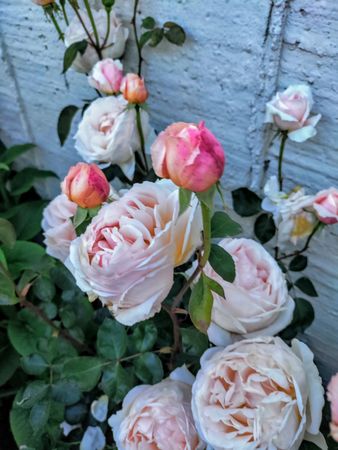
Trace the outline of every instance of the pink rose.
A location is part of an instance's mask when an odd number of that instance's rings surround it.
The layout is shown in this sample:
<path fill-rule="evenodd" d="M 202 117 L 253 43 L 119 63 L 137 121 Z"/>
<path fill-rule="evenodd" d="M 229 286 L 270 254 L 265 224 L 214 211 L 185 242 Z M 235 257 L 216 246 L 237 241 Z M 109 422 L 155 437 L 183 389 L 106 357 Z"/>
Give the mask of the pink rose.
<path fill-rule="evenodd" d="M 332 187 L 332 188 L 325 190 L 319 192 L 315 197 L 313 203 L 313 207 L 319 220 L 326 224 L 333 224 L 338 223 L 338 190 Z"/>
<path fill-rule="evenodd" d="M 171 179 L 176 185 L 195 192 L 201 192 L 207 190 L 220 179 L 223 173 L 225 164 L 225 158 L 224 151 L 221 145 L 215 137 L 205 126 L 203 122 L 198 125 L 180 122 L 171 125 L 164 131 L 160 133 L 152 146 L 151 151 L 153 166 L 156 173 L 159 177 Z"/>
<path fill-rule="evenodd" d="M 288 131 L 288 137 L 295 142 L 302 142 L 316 135 L 316 131 L 315 127 L 322 116 L 320 115 L 309 117 L 313 104 L 313 100 L 310 88 L 306 85 L 291 85 L 283 93 L 277 93 L 275 97 L 266 105 L 266 122 L 275 124 L 281 131 Z"/>
<path fill-rule="evenodd" d="M 148 96 L 148 92 L 145 86 L 144 79 L 133 73 L 128 73 L 124 78 L 121 85 L 121 91 L 124 97 L 129 103 L 138 104 L 142 104 L 147 100 Z"/>
<path fill-rule="evenodd" d="M 153 386 L 143 385 L 135 387 L 128 393 L 123 402 L 122 409 L 109 418 L 109 424 L 113 430 L 114 437 L 118 450 L 139 450 L 143 449 L 180 450 L 201 450 L 205 448 L 205 444 L 199 439 L 194 423 L 191 410 L 191 388 L 194 378 L 186 368 L 178 368 L 168 378 Z"/>
<path fill-rule="evenodd" d="M 203 440 L 214 450 L 232 450 L 236 449 L 247 450 L 298 450 L 303 440 L 312 441 L 321 449 L 328 449 L 325 440 L 319 431 L 324 403 L 324 391 L 318 371 L 313 361 L 313 354 L 305 344 L 293 339 L 291 348 L 279 338 L 267 337 L 241 341 L 225 348 L 212 348 L 206 351 L 202 357 L 200 370 L 193 385 L 192 396 L 192 410 L 198 432 Z"/>
<path fill-rule="evenodd" d="M 67 175 L 61 185 L 63 193 L 67 195 L 70 200 L 83 208 L 93 208 L 99 206 L 108 199 L 110 188 L 107 178 L 100 168 L 94 164 L 88 164 L 80 162 L 71 167 Z"/>
<path fill-rule="evenodd" d="M 43 214 L 42 227 L 44 231 L 46 250 L 46 253 L 64 262 L 69 255 L 69 248 L 71 243 L 76 237 L 76 233 L 71 219 L 75 214 L 77 209 L 77 205 L 69 200 L 66 195 L 62 194 L 53 199 L 44 210 Z"/>
<path fill-rule="evenodd" d="M 334 440 L 338 442 L 338 374 L 336 374 L 336 375 L 332 377 L 330 382 L 327 388 L 327 395 L 328 399 L 331 403 L 331 421 L 330 425 L 331 435 Z"/>
<path fill-rule="evenodd" d="M 193 198 L 190 207 L 179 217 L 179 207 L 178 190 L 172 183 L 163 180 L 156 183 L 147 182 L 136 184 L 119 200 L 107 205 L 103 206 L 84 233 L 72 243 L 68 265 L 75 277 L 78 285 L 92 299 L 99 298 L 112 312 L 118 321 L 126 325 L 132 325 L 153 316 L 161 308 L 161 304 L 172 287 L 174 267 L 186 262 L 201 243 L 201 219 L 197 199 Z"/>
<path fill-rule="evenodd" d="M 212 321 L 208 331 L 209 340 L 217 345 L 225 345 L 238 335 L 242 337 L 270 336 L 276 334 L 283 329 L 292 321 L 294 306 L 294 301 L 289 295 L 284 275 L 273 257 L 266 251 L 262 245 L 250 239 L 224 239 L 218 244 L 232 256 L 236 267 L 236 276 L 233 283 L 225 282 L 208 264 L 205 269 L 205 273 L 211 278 L 216 280 L 224 289 L 225 298 L 213 293 L 214 302 L 212 312 Z"/>
<path fill-rule="evenodd" d="M 46 6 L 50 4 L 52 4 L 56 1 L 54 0 L 32 0 L 33 2 L 34 3 L 41 6 Z"/>
<path fill-rule="evenodd" d="M 93 68 L 91 75 L 87 78 L 90 85 L 102 93 L 111 95 L 119 92 L 121 84 L 123 77 L 123 68 L 122 63 L 118 60 L 114 60 L 110 58 L 103 59 L 105 60 L 97 62 Z"/>

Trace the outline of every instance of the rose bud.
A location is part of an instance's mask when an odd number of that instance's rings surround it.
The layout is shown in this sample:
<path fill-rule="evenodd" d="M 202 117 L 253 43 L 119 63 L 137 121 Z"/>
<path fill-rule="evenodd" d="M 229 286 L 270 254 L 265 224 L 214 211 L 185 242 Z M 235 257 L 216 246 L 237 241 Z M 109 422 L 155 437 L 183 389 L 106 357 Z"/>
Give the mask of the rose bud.
<path fill-rule="evenodd" d="M 176 185 L 195 192 L 202 192 L 208 189 L 220 179 L 223 173 L 225 164 L 225 158 L 224 151 L 221 145 L 214 135 L 206 128 L 203 121 L 198 125 L 190 123 L 179 122 L 171 125 L 164 131 L 160 133 L 152 146 L 151 151 L 152 161 L 155 172 L 159 177 L 171 179 Z"/>
<path fill-rule="evenodd" d="M 129 73 L 124 78 L 121 85 L 121 91 L 124 97 L 129 103 L 138 104 L 144 103 L 148 97 L 148 92 L 145 86 L 143 78 L 138 76 L 137 74 Z"/>
<path fill-rule="evenodd" d="M 103 60 L 96 63 L 93 69 L 91 75 L 87 78 L 90 85 L 102 93 L 107 94 L 114 94 L 120 91 L 120 88 L 123 77 L 123 68 L 122 63 L 118 60 L 114 60 L 110 58 L 107 58 Z"/>
<path fill-rule="evenodd" d="M 327 388 L 327 397 L 331 404 L 331 420 L 330 427 L 331 435 L 334 440 L 338 442 L 338 373 L 332 377 L 330 382 Z"/>
<path fill-rule="evenodd" d="M 34 3 L 41 6 L 46 6 L 54 3 L 56 1 L 52 0 L 32 0 L 33 2 Z"/>
<path fill-rule="evenodd" d="M 67 195 L 70 200 L 83 208 L 93 208 L 99 206 L 109 198 L 110 186 L 106 177 L 100 168 L 94 164 L 79 163 L 72 167 L 71 167 L 67 175 L 61 185 L 62 192 Z"/>
<path fill-rule="evenodd" d="M 313 207 L 319 220 L 323 223 L 328 224 L 333 224 L 338 223 L 338 190 L 332 187 L 332 188 L 325 190 L 319 192 L 314 198 Z"/>
<path fill-rule="evenodd" d="M 298 142 L 302 142 L 316 135 L 316 131 L 315 127 L 321 118 L 321 114 L 308 118 L 313 104 L 313 100 L 310 88 L 306 85 L 291 85 L 284 92 L 276 94 L 274 98 L 266 105 L 266 117 L 265 122 L 270 123 L 274 123 L 280 130 L 288 132 L 288 137 L 293 141 Z"/>

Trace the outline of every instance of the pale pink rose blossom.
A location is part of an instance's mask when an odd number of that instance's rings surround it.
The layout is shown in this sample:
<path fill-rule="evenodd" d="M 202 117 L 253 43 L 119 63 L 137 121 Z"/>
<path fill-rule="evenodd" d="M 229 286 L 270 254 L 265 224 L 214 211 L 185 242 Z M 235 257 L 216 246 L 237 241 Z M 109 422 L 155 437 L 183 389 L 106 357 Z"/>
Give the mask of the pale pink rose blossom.
<path fill-rule="evenodd" d="M 266 337 L 240 341 L 225 348 L 215 347 L 206 351 L 202 357 L 200 370 L 193 385 L 192 396 L 192 410 L 199 436 L 214 450 L 255 450 L 298 450 L 303 440 L 314 442 L 320 449 L 328 449 L 324 438 L 319 431 L 324 403 L 324 391 L 318 371 L 313 361 L 313 354 L 305 344 L 293 339 L 291 348 L 278 337 Z"/>
<path fill-rule="evenodd" d="M 313 203 L 313 207 L 319 220 L 326 224 L 333 224 L 338 223 L 338 190 L 332 187 L 332 188 L 325 190 L 319 192 L 315 197 Z"/>
<path fill-rule="evenodd" d="M 236 276 L 233 283 L 226 282 L 207 264 L 205 271 L 206 275 L 218 282 L 224 289 L 225 298 L 213 293 L 212 321 L 208 331 L 209 340 L 217 345 L 225 345 L 233 339 L 241 337 L 271 336 L 276 334 L 286 327 L 292 320 L 294 307 L 294 301 L 289 295 L 285 277 L 275 260 L 265 249 L 262 245 L 250 239 L 240 238 L 242 239 L 224 239 L 218 244 L 232 256 L 236 269 Z"/>
<path fill-rule="evenodd" d="M 338 442 L 338 374 L 336 374 L 336 375 L 332 377 L 330 382 L 327 388 L 327 397 L 331 404 L 331 421 L 330 425 L 331 435 L 334 440 Z"/>
<path fill-rule="evenodd" d="M 154 143 L 151 148 L 151 153 L 153 165 L 155 172 L 159 177 L 171 179 L 176 185 L 195 192 L 201 192 L 207 190 L 220 179 L 223 173 L 225 164 L 225 158 L 224 151 L 221 145 L 214 135 L 206 128 L 203 122 L 198 125 L 180 122 L 171 125 L 161 132 Z"/>
<path fill-rule="evenodd" d="M 88 79 L 89 84 L 96 89 L 102 93 L 110 95 L 118 93 L 120 90 L 121 84 L 123 77 L 123 68 L 122 63 L 118 60 L 114 60 L 110 58 L 107 58 L 103 60 L 96 63 Z"/>
<path fill-rule="evenodd" d="M 174 267 L 185 263 L 201 243 L 201 218 L 197 199 L 193 198 L 190 207 L 179 217 L 179 206 L 178 189 L 169 181 L 164 180 L 156 183 L 147 182 L 136 184 L 119 200 L 102 207 L 84 233 L 72 243 L 67 264 L 74 276 L 79 287 L 93 299 L 99 297 L 102 303 L 110 309 L 118 321 L 126 325 L 131 325 L 151 317 L 160 310 L 163 301 L 172 287 Z"/>
<path fill-rule="evenodd" d="M 315 116 L 309 117 L 313 104 L 313 100 L 310 87 L 306 85 L 291 85 L 282 93 L 278 92 L 275 96 L 266 106 L 266 117 L 265 122 L 274 123 L 280 130 L 288 132 L 288 137 L 295 142 L 302 142 L 316 135 L 316 131 L 315 127 L 322 116 L 319 114 Z"/>
<path fill-rule="evenodd" d="M 118 450 L 150 450 L 154 449 L 169 450 L 205 450 L 205 445 L 198 436 L 194 423 L 191 410 L 191 386 L 194 378 L 186 368 L 178 368 L 168 378 L 155 385 L 141 385 L 134 388 L 128 393 L 123 402 L 122 409 L 109 418 L 109 424 L 113 430 L 114 437 Z"/>
<path fill-rule="evenodd" d="M 64 262 L 69 255 L 69 248 L 71 243 L 76 237 L 75 229 L 71 219 L 76 213 L 77 205 L 68 199 L 68 198 L 65 194 L 61 194 L 49 203 L 43 212 L 42 228 L 44 232 L 46 251 L 48 254 Z"/>
<path fill-rule="evenodd" d="M 145 86 L 144 79 L 136 74 L 132 73 L 128 73 L 123 79 L 121 86 L 121 91 L 124 97 L 129 103 L 138 104 L 142 104 L 147 100 L 148 96 L 148 92 Z"/>

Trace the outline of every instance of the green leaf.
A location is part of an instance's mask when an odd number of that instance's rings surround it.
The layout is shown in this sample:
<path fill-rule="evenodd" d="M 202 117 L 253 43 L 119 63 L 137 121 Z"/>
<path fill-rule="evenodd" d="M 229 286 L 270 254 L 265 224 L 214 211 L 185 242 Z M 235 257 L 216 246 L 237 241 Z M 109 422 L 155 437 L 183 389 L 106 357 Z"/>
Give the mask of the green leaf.
<path fill-rule="evenodd" d="M 85 208 L 80 207 L 78 206 L 76 210 L 76 213 L 74 217 L 73 218 L 73 223 L 75 228 L 79 227 L 86 219 L 88 214 L 88 210 Z"/>
<path fill-rule="evenodd" d="M 183 351 L 188 354 L 199 357 L 205 352 L 209 346 L 209 342 L 208 337 L 204 334 L 200 332 L 195 328 L 181 328 L 182 339 Z"/>
<path fill-rule="evenodd" d="M 224 290 L 222 286 L 215 280 L 211 278 L 210 278 L 204 274 L 205 280 L 210 289 L 217 294 L 222 297 L 225 298 Z"/>
<path fill-rule="evenodd" d="M 121 358 L 125 353 L 127 349 L 127 335 L 124 326 L 112 319 L 106 318 L 100 327 L 98 331 L 97 338 L 97 350 L 99 355 L 110 360 L 115 361 Z"/>
<path fill-rule="evenodd" d="M 13 375 L 19 366 L 20 362 L 18 354 L 9 344 L 6 349 L 1 352 L 1 358 L 2 364 L 0 364 L 0 386 L 4 385 Z"/>
<path fill-rule="evenodd" d="M 47 369 L 48 367 L 48 363 L 41 355 L 37 354 L 33 354 L 31 355 L 22 357 L 21 362 L 21 366 L 24 371 L 29 375 L 34 375 L 38 376 L 43 374 Z"/>
<path fill-rule="evenodd" d="M 40 276 L 35 282 L 32 289 L 34 296 L 35 296 L 40 300 L 45 302 L 49 302 L 52 301 L 56 293 L 56 289 L 54 284 L 51 279 L 45 276 Z"/>
<path fill-rule="evenodd" d="M 21 271 L 28 270 L 38 270 L 43 269 L 41 265 L 43 261 L 43 257 L 45 256 L 45 251 L 43 247 L 37 244 L 32 242 L 20 241 L 16 241 L 16 242 L 13 248 L 4 247 L 4 250 L 10 272 L 14 278 L 17 278 L 20 274 Z"/>
<path fill-rule="evenodd" d="M 97 384 L 101 375 L 102 366 L 102 362 L 99 358 L 87 356 L 83 356 L 79 357 L 76 357 L 69 360 L 64 363 L 62 371 L 62 379 L 72 380 L 76 381 L 81 391 L 89 391 L 93 389 Z"/>
<path fill-rule="evenodd" d="M 68 406 L 65 411 L 65 419 L 69 424 L 74 425 L 75 425 L 84 421 L 88 413 L 88 407 L 83 403 L 81 402 L 74 405 Z"/>
<path fill-rule="evenodd" d="M 142 20 L 142 22 L 141 26 L 146 29 L 148 29 L 150 30 L 154 28 L 156 24 L 155 19 L 152 17 L 148 16 Z"/>
<path fill-rule="evenodd" d="M 70 45 L 66 50 L 64 55 L 63 68 L 63 72 L 61 73 L 64 73 L 71 67 L 79 52 L 82 56 L 84 54 L 87 48 L 88 44 L 87 40 L 81 40 L 83 41 L 76 42 Z"/>
<path fill-rule="evenodd" d="M 57 130 L 61 146 L 63 146 L 68 136 L 71 129 L 71 125 L 74 118 L 76 114 L 79 109 L 77 106 L 71 105 L 69 105 L 64 108 L 61 111 L 58 119 Z"/>
<path fill-rule="evenodd" d="M 11 320 L 8 325 L 8 336 L 11 343 L 15 349 L 19 354 L 23 356 L 27 356 L 37 351 L 37 338 L 32 334 L 31 330 L 26 327 L 21 321 Z"/>
<path fill-rule="evenodd" d="M 142 353 L 151 350 L 154 346 L 157 340 L 158 334 L 157 329 L 154 323 L 150 321 L 146 322 L 143 322 L 137 325 L 134 329 L 132 334 L 129 338 L 129 341 L 132 345 L 136 352 Z"/>
<path fill-rule="evenodd" d="M 60 402 L 68 406 L 76 403 L 80 400 L 81 396 L 81 391 L 77 383 L 73 381 L 60 380 L 52 385 L 52 398 L 56 401 Z"/>
<path fill-rule="evenodd" d="M 214 199 L 216 191 L 216 186 L 214 185 L 206 191 L 196 193 L 197 196 L 200 201 L 201 202 L 208 207 L 210 211 L 212 211 L 214 202 Z"/>
<path fill-rule="evenodd" d="M 173 22 L 167 22 L 163 25 L 166 30 L 164 34 L 168 41 L 174 44 L 179 46 L 183 45 L 186 39 L 186 35 L 184 29 L 179 25 Z"/>
<path fill-rule="evenodd" d="M 236 236 L 242 232 L 242 227 L 238 223 L 231 219 L 229 215 L 221 211 L 216 211 L 213 216 L 211 223 L 211 230 L 212 238 L 221 238 L 231 236 Z"/>
<path fill-rule="evenodd" d="M 305 277 L 301 277 L 294 283 L 302 292 L 309 296 L 314 297 L 318 297 L 318 294 L 312 282 L 309 278 Z"/>
<path fill-rule="evenodd" d="M 261 199 L 255 193 L 244 187 L 245 188 L 240 188 L 232 191 L 233 204 L 234 211 L 239 215 L 243 217 L 247 217 L 252 216 L 258 214 L 261 210 Z"/>
<path fill-rule="evenodd" d="M 149 45 L 152 47 L 156 47 L 162 40 L 164 35 L 164 30 L 161 28 L 154 28 L 156 29 L 152 30 L 151 41 Z"/>
<path fill-rule="evenodd" d="M 115 366 L 104 370 L 100 384 L 100 387 L 106 395 L 107 395 L 116 403 L 120 403 L 131 389 L 135 386 L 136 380 L 133 371 L 130 367 L 128 369 L 124 369 L 121 364 L 116 364 Z"/>
<path fill-rule="evenodd" d="M 308 263 L 308 259 L 306 256 L 302 255 L 296 255 L 291 261 L 289 265 L 289 269 L 296 272 L 298 271 L 302 271 L 306 269 Z"/>
<path fill-rule="evenodd" d="M 264 244 L 271 240 L 274 236 L 276 232 L 276 229 L 275 224 L 273 218 L 270 214 L 266 214 L 264 213 L 259 216 L 256 220 L 254 226 L 254 231 L 256 236 L 262 244 Z"/>
<path fill-rule="evenodd" d="M 189 206 L 191 201 L 192 193 L 192 191 L 187 190 L 183 188 L 179 188 L 179 203 L 180 207 L 179 211 L 179 215 L 183 214 Z"/>
<path fill-rule="evenodd" d="M 29 420 L 31 426 L 34 432 L 36 433 L 43 430 L 47 423 L 49 418 L 50 410 L 50 401 L 48 400 L 44 400 L 33 405 L 33 406 L 30 413 Z"/>
<path fill-rule="evenodd" d="M 10 168 L 7 164 L 3 163 L 0 162 L 0 170 L 4 171 L 8 171 L 6 172 L 10 171 Z"/>
<path fill-rule="evenodd" d="M 152 31 L 148 31 L 144 33 L 140 36 L 139 42 L 141 50 L 142 49 L 152 37 Z"/>
<path fill-rule="evenodd" d="M 285 340 L 290 340 L 297 336 L 298 333 L 303 333 L 312 323 L 315 317 L 315 315 L 313 307 L 309 301 L 305 299 L 301 298 L 295 298 L 295 307 L 291 324 L 282 331 L 279 335 Z"/>
<path fill-rule="evenodd" d="M 0 157 L 0 161 L 5 164 L 8 165 L 15 161 L 19 156 L 36 147 L 34 144 L 21 144 L 23 145 L 18 145 L 11 147 L 4 152 Z"/>
<path fill-rule="evenodd" d="M 147 352 L 142 355 L 136 359 L 134 364 L 136 376 L 144 383 L 149 384 L 153 384 L 157 383 L 162 380 L 163 376 L 163 370 L 162 363 L 158 356 L 153 353 Z"/>
<path fill-rule="evenodd" d="M 198 330 L 206 334 L 211 321 L 211 315 L 213 303 L 213 298 L 211 290 L 203 273 L 202 273 L 197 283 L 193 287 L 189 303 L 189 311 L 190 317 L 193 323 Z"/>
<path fill-rule="evenodd" d="M 17 304 L 19 300 L 16 295 L 15 285 L 9 274 L 7 270 L 1 262 L 0 264 L 0 305 L 12 305 Z"/>
<path fill-rule="evenodd" d="M 0 218 L 0 242 L 1 242 L 9 247 L 11 247 L 15 244 L 16 236 L 15 230 L 13 226 L 8 220 Z"/>
<path fill-rule="evenodd" d="M 17 406 L 28 409 L 32 407 L 36 403 L 44 398 L 47 394 L 49 390 L 49 385 L 44 382 L 40 380 L 36 380 L 27 385 L 22 394 L 21 398 L 17 400 Z"/>
<path fill-rule="evenodd" d="M 28 191 L 32 188 L 34 184 L 37 180 L 42 179 L 53 177 L 59 178 L 54 172 L 47 170 L 43 170 L 35 168 L 29 167 L 18 172 L 10 182 L 10 188 L 11 194 L 15 196 L 20 195 Z"/>
<path fill-rule="evenodd" d="M 236 274 L 236 270 L 234 262 L 232 256 L 227 252 L 220 246 L 216 244 L 211 244 L 211 250 L 209 258 L 209 262 L 212 268 L 227 282 L 231 283 L 235 280 Z"/>

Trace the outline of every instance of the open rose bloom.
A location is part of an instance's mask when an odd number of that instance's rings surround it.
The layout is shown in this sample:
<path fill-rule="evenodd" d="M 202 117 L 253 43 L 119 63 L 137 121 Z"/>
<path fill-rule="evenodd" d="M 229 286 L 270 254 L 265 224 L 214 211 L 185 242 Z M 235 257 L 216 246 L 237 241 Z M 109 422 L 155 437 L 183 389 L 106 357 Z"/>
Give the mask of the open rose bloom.
<path fill-rule="evenodd" d="M 287 326 L 292 321 L 294 306 L 294 302 L 289 295 L 284 275 L 273 257 L 266 251 L 262 245 L 250 239 L 224 239 L 218 244 L 232 256 L 236 267 L 236 277 L 233 283 L 226 282 L 207 264 L 205 271 L 206 275 L 218 282 L 224 289 L 225 298 L 213 293 L 214 299 L 212 313 L 212 321 L 208 331 L 209 340 L 217 345 L 224 345 L 239 337 L 271 336 L 276 334 Z"/>
<path fill-rule="evenodd" d="M 201 218 L 197 199 L 193 198 L 190 207 L 179 217 L 178 189 L 169 181 L 164 180 L 156 183 L 146 182 L 134 185 L 119 201 L 103 206 L 84 233 L 72 243 L 68 265 L 76 280 L 79 287 L 89 295 L 91 299 L 99 298 L 112 312 L 118 321 L 126 325 L 132 325 L 153 316 L 161 308 L 161 304 L 173 286 L 173 268 L 186 262 L 201 243 Z"/>
<path fill-rule="evenodd" d="M 322 222 L 326 224 L 333 224 L 338 223 L 338 190 L 335 188 L 331 188 L 326 190 L 320 191 L 315 197 L 313 203 L 313 207 L 318 218 Z"/>
<path fill-rule="evenodd" d="M 172 372 L 170 377 L 153 386 L 143 385 L 135 387 L 128 393 L 123 402 L 122 409 L 109 419 L 109 423 L 113 431 L 118 450 L 150 450 L 154 449 L 169 450 L 205 450 L 205 445 L 200 439 L 196 430 L 191 411 L 191 387 L 194 377 L 184 368 L 180 368 Z"/>
<path fill-rule="evenodd" d="M 310 112 L 313 105 L 313 100 L 310 87 L 306 85 L 291 85 L 283 93 L 277 93 L 275 97 L 266 105 L 266 117 L 265 121 L 269 123 L 273 123 L 282 131 L 287 131 L 289 139 L 296 142 L 302 142 L 316 135 L 316 131 L 315 127 L 321 118 L 320 114 L 310 117 Z"/>
<path fill-rule="evenodd" d="M 213 348 L 206 351 L 201 360 L 201 368 L 197 375 L 193 388 L 192 409 L 197 429 L 201 437 L 214 450 L 297 450 L 304 439 L 314 442 L 322 449 L 328 449 L 324 438 L 319 432 L 324 402 L 323 389 L 317 369 L 313 362 L 313 354 L 306 345 L 294 339 L 291 349 L 280 338 L 265 337 L 242 341 L 225 348 Z"/>
<path fill-rule="evenodd" d="M 330 427 L 331 435 L 334 440 L 338 442 L 338 373 L 332 377 L 328 386 L 327 391 L 327 397 L 330 402 L 331 406 L 331 420 Z"/>

